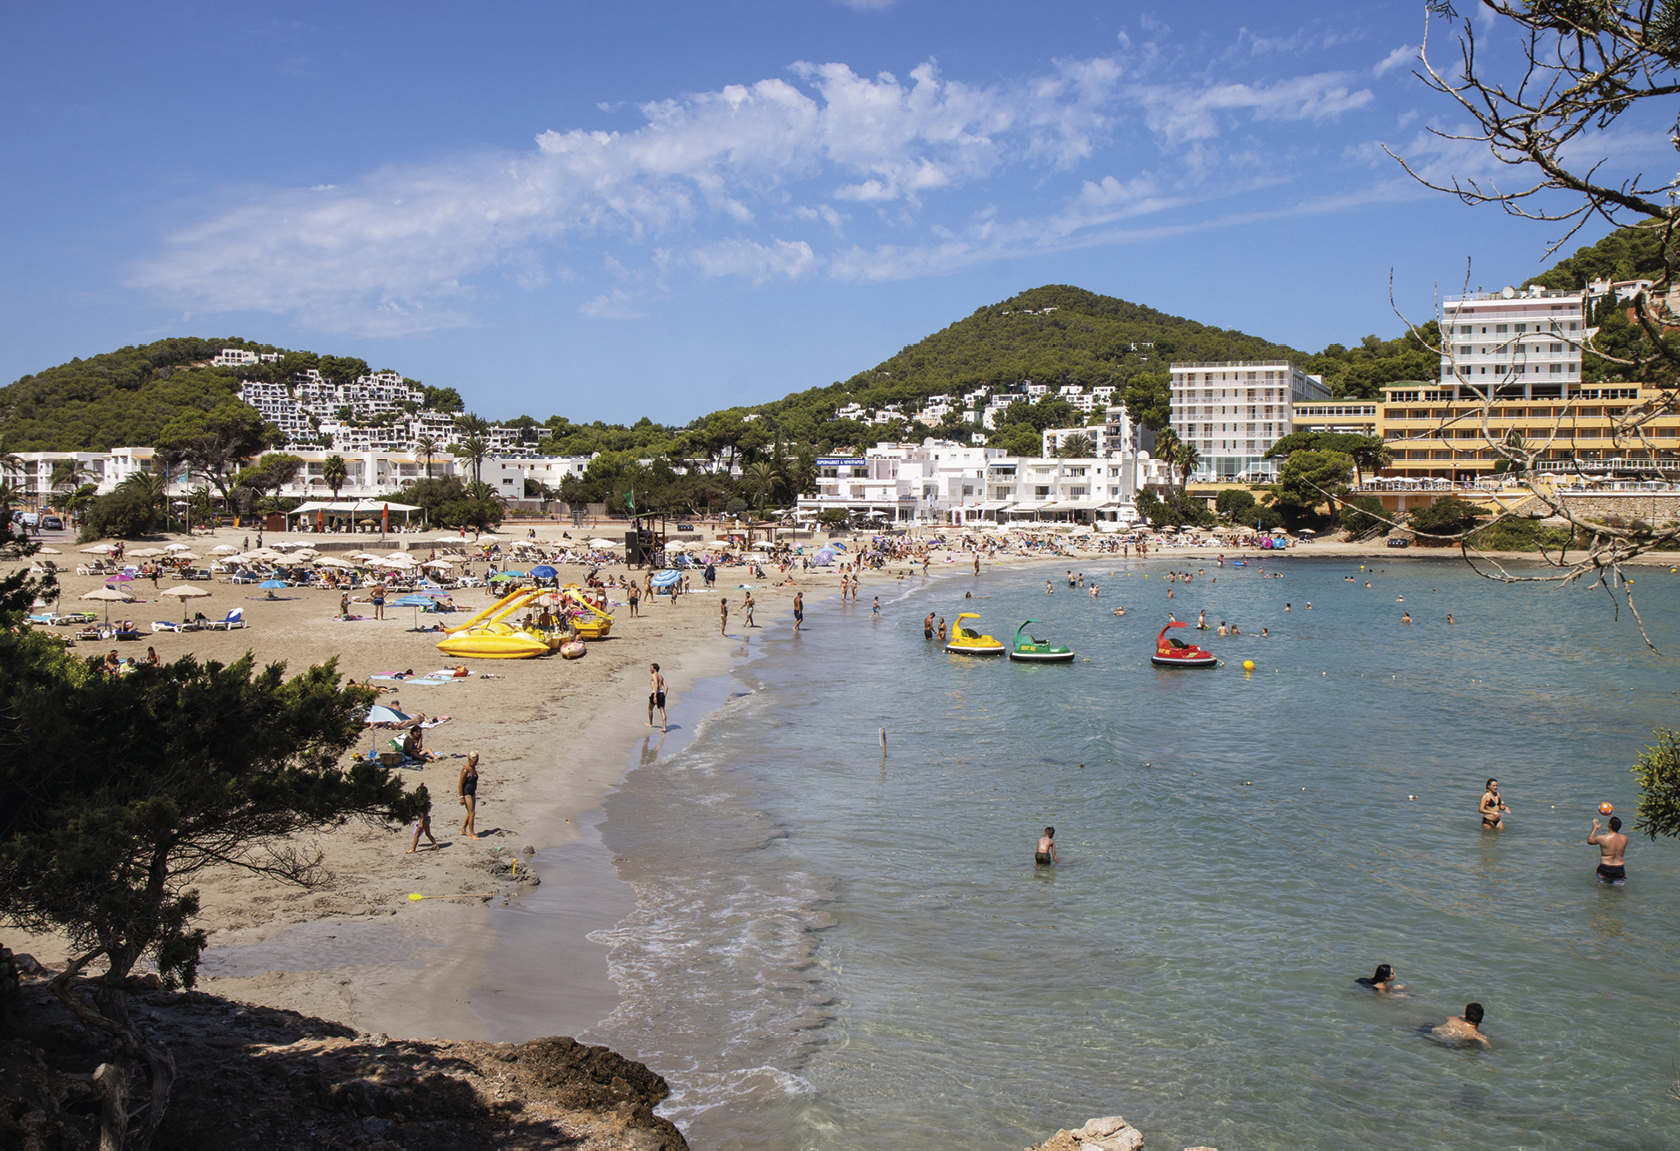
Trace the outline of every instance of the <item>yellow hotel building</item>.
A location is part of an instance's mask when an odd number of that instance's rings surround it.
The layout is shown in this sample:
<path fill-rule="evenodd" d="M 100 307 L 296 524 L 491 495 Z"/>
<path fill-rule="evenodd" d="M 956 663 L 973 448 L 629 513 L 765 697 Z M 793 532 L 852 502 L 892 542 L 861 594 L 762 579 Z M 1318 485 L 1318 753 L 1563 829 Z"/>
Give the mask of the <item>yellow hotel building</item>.
<path fill-rule="evenodd" d="M 1680 411 L 1651 417 L 1642 425 L 1643 439 L 1615 436 L 1614 419 L 1661 394 L 1659 389 L 1637 385 L 1568 383 L 1553 397 L 1536 397 L 1521 385 L 1507 386 L 1517 395 L 1495 401 L 1484 431 L 1481 402 L 1470 388 L 1413 381 L 1385 386 L 1383 402 L 1348 400 L 1297 405 L 1295 430 L 1345 432 L 1383 437 L 1394 459 L 1378 478 L 1470 482 L 1491 477 L 1499 454 L 1488 445 L 1488 437 L 1501 442 L 1514 430 L 1530 448 L 1546 445 L 1536 470 L 1564 474 L 1581 472 L 1610 477 L 1664 472 L 1668 478 L 1680 477 Z"/>

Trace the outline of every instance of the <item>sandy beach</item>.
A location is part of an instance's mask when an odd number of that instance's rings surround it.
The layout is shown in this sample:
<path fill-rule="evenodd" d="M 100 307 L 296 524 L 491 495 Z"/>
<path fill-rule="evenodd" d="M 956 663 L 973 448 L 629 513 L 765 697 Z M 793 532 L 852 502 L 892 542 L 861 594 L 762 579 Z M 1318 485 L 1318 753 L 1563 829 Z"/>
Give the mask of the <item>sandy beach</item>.
<path fill-rule="evenodd" d="M 517 1041 L 535 1034 L 578 1034 L 607 1015 L 616 1001 L 603 948 L 585 937 L 620 920 L 633 907 L 632 891 L 618 880 L 594 827 L 603 799 L 633 765 L 657 763 L 682 748 L 723 694 L 695 690 L 749 657 L 764 635 L 790 627 L 793 592 L 815 600 L 838 590 L 834 569 L 797 573 L 795 588 L 749 580 L 745 568 L 719 568 L 716 590 L 677 597 L 646 600 L 639 618 L 619 606 L 610 639 L 591 643 L 582 660 L 469 660 L 472 675 L 441 686 L 393 685 L 382 701 L 449 720 L 427 733 L 426 747 L 443 758 L 422 771 L 404 770 L 409 787 L 425 781 L 434 799 L 433 827 L 441 849 L 408 853 L 409 831 L 352 823 L 318 837 L 333 879 L 321 888 L 301 890 L 233 871 L 207 874 L 202 882 L 203 924 L 212 935 L 199 986 L 205 991 L 403 1037 Z M 113 605 L 114 615 L 137 620 L 144 634 L 139 642 L 78 645 L 79 655 L 110 650 L 142 659 L 151 645 L 165 662 L 186 655 L 227 662 L 252 651 L 259 662 L 283 661 L 293 671 L 334 658 L 350 678 L 411 669 L 421 674 L 454 662 L 435 650 L 436 633 L 416 632 L 414 610 L 389 607 L 386 619 L 337 619 L 338 593 L 310 588 L 267 592 L 218 581 L 190 607 L 214 618 L 244 607 L 247 629 L 151 634 L 151 621 L 180 619 L 180 608 L 145 581 L 135 582 L 136 605 Z M 1283 553 L 1227 548 L 1150 550 L 1150 560 L 1208 566 L 1220 554 L 1287 563 L 1298 558 L 1454 559 L 1447 550 L 1388 550 L 1375 544 L 1312 543 Z M 477 842 L 461 836 L 455 780 L 469 750 L 481 754 Z M 104 584 L 104 577 L 74 575 L 78 544 L 52 539 L 61 552 L 62 611 L 84 607 L 77 597 Z M 646 726 L 648 664 L 660 662 L 669 685 L 670 733 L 662 739 Z M 901 577 L 922 580 L 921 566 L 899 563 L 862 576 L 861 602 Z M 1118 554 L 998 556 L 994 563 L 1107 564 Z M 7 943 L 53 965 L 64 955 L 56 940 L 9 934 Z M 968 575 L 972 554 L 934 549 L 932 576 Z M 739 585 L 751 582 L 758 605 L 758 629 L 741 628 Z M 242 544 L 247 532 L 225 529 L 190 541 L 203 552 L 219 543 Z M 454 593 L 469 611 L 492 601 L 487 588 Z M 422 558 L 432 545 L 412 536 L 390 538 L 380 551 L 402 543 Z M 719 635 L 718 597 L 731 599 L 729 636 Z M 581 582 L 586 570 L 568 567 L 561 580 Z M 559 525 L 546 525 L 540 540 L 558 539 Z"/>

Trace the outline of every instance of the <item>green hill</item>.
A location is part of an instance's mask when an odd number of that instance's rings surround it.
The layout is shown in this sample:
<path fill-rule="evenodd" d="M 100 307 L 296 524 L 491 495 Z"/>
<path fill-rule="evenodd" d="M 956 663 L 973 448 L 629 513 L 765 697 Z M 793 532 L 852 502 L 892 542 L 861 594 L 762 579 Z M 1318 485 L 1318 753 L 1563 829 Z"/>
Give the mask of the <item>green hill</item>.
<path fill-rule="evenodd" d="M 820 451 L 864 445 L 893 435 L 962 434 L 977 430 L 954 419 L 933 430 L 909 423 L 891 428 L 834 418 L 836 410 L 853 402 L 871 410 L 898 403 L 911 415 L 930 395 L 1002 390 L 1026 380 L 1049 385 L 1114 385 L 1143 418 L 1163 423 L 1167 364 L 1173 360 L 1221 361 L 1288 358 L 1325 377 L 1335 393 L 1375 397 L 1382 382 L 1433 376 L 1435 358 L 1413 340 L 1370 337 L 1348 348 L 1336 343 L 1315 354 L 1070 286 L 1046 285 L 988 305 L 846 380 L 763 403 L 722 410 L 679 427 L 644 420 L 633 426 L 601 423 L 575 424 L 559 414 L 540 423 L 540 450 L 569 454 L 609 451 L 641 455 L 745 452 L 750 455 L 775 443 L 808 445 Z M 206 414 L 236 394 L 240 378 L 283 380 L 309 366 L 336 380 L 368 370 L 364 361 L 288 351 L 238 338 L 172 338 L 58 365 L 0 388 L 0 428 L 8 450 L 101 450 L 124 445 L 149 446 L 177 416 Z M 1034 443 L 1037 429 L 1076 418 L 1069 405 L 1052 400 L 1010 409 L 1014 443 Z M 284 353 L 281 362 L 237 369 L 210 367 L 208 361 L 225 346 Z M 452 389 L 427 389 L 429 403 L 459 411 L 462 402 Z M 538 426 L 538 418 L 523 416 L 509 422 Z"/>

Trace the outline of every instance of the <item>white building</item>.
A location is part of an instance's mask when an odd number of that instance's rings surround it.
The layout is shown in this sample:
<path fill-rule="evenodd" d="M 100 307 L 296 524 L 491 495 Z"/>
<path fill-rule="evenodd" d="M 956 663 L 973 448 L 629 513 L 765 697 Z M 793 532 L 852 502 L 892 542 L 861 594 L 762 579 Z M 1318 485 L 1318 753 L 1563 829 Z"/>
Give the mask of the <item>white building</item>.
<path fill-rule="evenodd" d="M 1208 479 L 1260 482 L 1274 478 L 1279 461 L 1264 459 L 1264 454 L 1276 441 L 1292 432 L 1294 404 L 1329 400 L 1330 394 L 1321 377 L 1311 376 L 1287 361 L 1259 361 L 1251 362 L 1172 362 L 1170 425 L 1181 442 L 1195 447 L 1202 457 L 1196 475 Z"/>
<path fill-rule="evenodd" d="M 337 454 L 345 461 L 347 478 L 338 491 L 339 499 L 392 497 L 402 487 L 428 475 L 424 454 L 405 447 L 396 450 L 374 449 L 350 453 L 313 447 L 290 451 L 305 461 L 299 476 L 280 490 L 282 499 L 327 500 L 334 495 L 324 476 L 326 459 Z M 135 472 L 152 473 L 155 455 L 151 447 L 124 447 L 101 453 L 21 452 L 15 479 L 35 505 L 50 503 L 54 495 L 67 494 L 71 489 L 62 484 L 55 490 L 50 480 L 55 464 L 73 459 L 84 469 L 80 483 L 95 483 L 97 495 L 107 494 Z M 511 453 L 490 455 L 481 462 L 480 478 L 508 500 L 527 498 L 525 482 L 529 478 L 556 492 L 567 473 L 582 478 L 592 457 L 552 457 Z M 431 477 L 470 479 L 470 462 L 442 452 L 434 455 L 429 466 Z M 166 490 L 172 498 L 186 496 L 194 487 L 208 486 L 206 478 L 181 465 L 171 474 Z"/>
<path fill-rule="evenodd" d="M 1136 521 L 1133 496 L 1140 484 L 1163 490 L 1171 481 L 1163 462 L 1125 452 L 1101 459 L 1054 459 L 1011 457 L 978 444 L 962 445 L 930 437 L 919 444 L 881 442 L 861 455 L 818 458 L 818 494 L 798 500 L 800 511 L 818 513 L 832 508 L 884 522 L 929 522 L 962 525 L 1049 522 L 1072 522 L 1116 525 Z"/>
<path fill-rule="evenodd" d="M 263 362 L 278 362 L 281 358 L 281 353 L 255 353 L 244 349 L 226 348 L 210 360 L 211 366 L 219 367 L 230 366 L 236 367 L 253 365 Z"/>
<path fill-rule="evenodd" d="M 1441 379 L 1444 386 L 1468 385 L 1479 390 L 1494 388 L 1497 395 L 1512 398 L 1562 398 L 1565 386 L 1581 382 L 1581 343 L 1590 335 L 1584 314 L 1585 292 L 1557 292 L 1537 286 L 1522 290 L 1507 287 L 1500 292 L 1450 298 L 1443 302 Z"/>

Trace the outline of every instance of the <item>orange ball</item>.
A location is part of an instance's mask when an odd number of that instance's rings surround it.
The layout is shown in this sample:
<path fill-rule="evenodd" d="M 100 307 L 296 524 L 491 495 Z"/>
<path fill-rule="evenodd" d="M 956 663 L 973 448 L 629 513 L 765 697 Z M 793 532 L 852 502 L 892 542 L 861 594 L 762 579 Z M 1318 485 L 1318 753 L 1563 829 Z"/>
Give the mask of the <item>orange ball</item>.
<path fill-rule="evenodd" d="M 1601 815 L 1607 816 L 1613 813 L 1614 808 L 1611 803 L 1606 801 L 1599 805 L 1598 810 Z"/>

